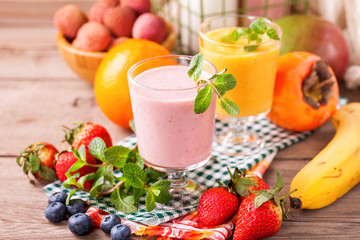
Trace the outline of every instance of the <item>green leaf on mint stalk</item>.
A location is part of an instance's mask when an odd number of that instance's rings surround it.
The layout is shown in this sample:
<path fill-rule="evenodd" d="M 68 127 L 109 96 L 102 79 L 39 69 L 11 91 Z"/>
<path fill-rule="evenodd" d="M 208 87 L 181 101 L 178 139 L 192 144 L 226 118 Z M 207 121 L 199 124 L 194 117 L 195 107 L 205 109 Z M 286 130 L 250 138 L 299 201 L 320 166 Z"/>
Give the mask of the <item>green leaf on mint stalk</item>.
<path fill-rule="evenodd" d="M 151 189 L 150 188 L 147 192 L 146 197 L 146 209 L 148 212 L 152 211 L 155 207 L 155 195 Z"/>
<path fill-rule="evenodd" d="M 86 163 L 86 162 L 79 160 L 75 162 L 68 170 L 65 174 L 68 178 L 71 176 L 71 172 L 74 172 L 78 170 L 87 164 Z"/>
<path fill-rule="evenodd" d="M 155 201 L 159 203 L 166 203 L 174 198 L 172 196 L 168 191 L 169 187 L 170 189 L 171 182 L 167 180 L 160 180 L 156 182 L 150 187 L 153 192 L 155 196 Z"/>
<path fill-rule="evenodd" d="M 126 163 L 128 159 L 129 154 L 132 150 L 122 146 L 113 146 L 109 148 L 104 152 L 105 158 L 105 159 L 113 165 L 118 168 L 123 168 Z"/>
<path fill-rule="evenodd" d="M 221 106 L 229 115 L 234 116 L 238 115 L 240 111 L 239 107 L 232 101 L 230 99 L 224 98 L 222 98 L 220 104 Z"/>
<path fill-rule="evenodd" d="M 117 188 L 111 193 L 110 199 L 116 209 L 122 212 L 127 213 L 135 213 L 139 210 L 138 209 L 134 204 L 135 203 L 134 198 L 133 196 L 127 195 L 123 192 Z"/>
<path fill-rule="evenodd" d="M 129 125 L 132 131 L 136 134 L 135 124 L 133 119 L 129 121 Z"/>
<path fill-rule="evenodd" d="M 91 189 L 89 193 L 90 196 L 95 197 L 98 195 L 99 189 L 98 189 L 101 185 L 105 183 L 104 176 L 101 176 L 95 180 Z"/>
<path fill-rule="evenodd" d="M 265 18 L 259 18 L 255 20 L 250 24 L 250 28 L 254 30 L 257 34 L 264 34 L 266 32 L 267 28 L 266 24 L 264 22 Z"/>
<path fill-rule="evenodd" d="M 273 28 L 270 29 L 266 32 L 267 36 L 271 39 L 277 40 L 281 40 L 280 39 L 275 29 Z"/>
<path fill-rule="evenodd" d="M 77 182 L 79 186 L 80 185 L 83 189 L 84 187 L 85 180 L 86 181 L 95 179 L 96 175 L 96 173 L 91 173 L 87 174 L 79 178 Z"/>
<path fill-rule="evenodd" d="M 236 81 L 235 77 L 231 74 L 223 74 L 219 76 L 218 76 L 214 82 L 214 84 L 216 87 L 216 88 L 221 95 L 222 96 L 228 91 L 233 90 L 231 89 L 235 88 L 237 82 Z"/>
<path fill-rule="evenodd" d="M 204 62 L 204 58 L 203 54 L 196 54 L 192 59 L 189 66 L 188 74 L 190 78 L 194 81 L 196 81 L 200 78 L 202 70 L 202 67 Z"/>
<path fill-rule="evenodd" d="M 80 190 L 79 188 L 76 188 L 71 191 L 70 192 L 67 197 L 66 200 L 66 205 L 69 205 L 70 201 L 72 197 L 76 192 Z"/>
<path fill-rule="evenodd" d="M 67 175 L 68 178 L 63 182 L 63 186 L 66 188 L 70 188 L 72 184 L 73 185 L 76 185 L 77 184 L 76 177 L 77 179 L 80 175 L 80 174 L 78 171 L 76 174 L 75 172 L 72 176 L 70 173 L 70 176 Z"/>
<path fill-rule="evenodd" d="M 194 111 L 197 115 L 198 114 L 205 112 L 208 108 L 211 102 L 212 94 L 212 90 L 211 85 L 206 85 L 205 87 L 200 90 L 195 99 L 194 107 Z"/>
<path fill-rule="evenodd" d="M 224 69 L 218 73 L 212 75 L 209 79 L 210 80 L 211 80 L 218 77 L 223 74 L 227 71 L 227 68 Z"/>
<path fill-rule="evenodd" d="M 90 154 L 95 157 L 95 158 L 100 160 L 103 162 L 105 162 L 105 157 L 104 153 L 106 149 L 106 145 L 103 139 L 96 137 L 90 143 L 88 147 Z"/>
<path fill-rule="evenodd" d="M 148 179 L 152 182 L 156 181 L 161 177 L 167 175 L 165 174 L 167 173 L 158 171 L 151 167 L 147 167 L 145 170 L 146 175 Z"/>
<path fill-rule="evenodd" d="M 132 186 L 136 188 L 140 188 L 144 187 L 147 183 L 147 177 L 144 171 L 137 165 L 133 163 L 127 163 L 124 167 L 123 172 L 126 179 L 126 182 L 131 184 Z"/>

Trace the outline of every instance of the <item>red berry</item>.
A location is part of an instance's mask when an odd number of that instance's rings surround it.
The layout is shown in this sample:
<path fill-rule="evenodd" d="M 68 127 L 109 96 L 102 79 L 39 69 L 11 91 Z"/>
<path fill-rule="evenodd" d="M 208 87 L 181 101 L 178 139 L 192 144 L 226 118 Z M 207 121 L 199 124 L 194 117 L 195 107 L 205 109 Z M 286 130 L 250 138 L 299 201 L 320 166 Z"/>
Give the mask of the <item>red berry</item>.
<path fill-rule="evenodd" d="M 91 205 L 85 213 L 87 215 L 92 219 L 92 222 L 93 226 L 100 228 L 100 226 L 102 218 L 109 214 L 109 213 L 106 212 L 96 207 L 92 206 Z"/>
<path fill-rule="evenodd" d="M 105 143 L 107 148 L 111 147 L 112 145 L 112 140 L 109 133 L 108 132 L 103 126 L 96 124 L 91 123 L 87 123 L 87 124 L 82 123 L 76 127 L 72 129 L 67 129 L 68 131 L 66 134 L 65 138 L 68 143 L 72 145 L 73 148 L 78 150 L 81 146 L 82 145 L 84 145 L 86 150 L 86 157 L 87 161 L 91 163 L 95 159 L 89 152 L 88 147 L 90 143 L 94 138 L 98 137 L 102 139 Z"/>
<path fill-rule="evenodd" d="M 198 216 L 201 223 L 205 226 L 214 226 L 222 224 L 233 216 L 237 211 L 239 203 L 237 196 L 233 193 L 229 192 L 226 188 L 212 188 L 204 192 L 200 199 L 198 207 Z"/>
<path fill-rule="evenodd" d="M 58 155 L 58 157 L 56 161 L 56 175 L 63 183 L 67 178 L 65 174 L 68 170 L 74 163 L 78 161 L 73 152 L 63 152 Z M 71 172 L 72 175 L 77 172 L 80 174 L 79 178 L 90 173 L 96 172 L 98 168 L 88 166 L 84 166 L 78 170 L 74 172 Z M 92 186 L 93 181 L 91 180 L 92 181 L 87 181 L 84 183 L 84 187 L 88 190 L 90 190 Z M 88 159 L 86 160 L 87 162 L 92 164 L 96 164 L 96 160 L 94 158 L 92 159 Z"/>
<path fill-rule="evenodd" d="M 236 223 L 235 230 L 233 238 L 235 240 L 251 240 L 260 239 L 272 236 L 276 234 L 279 230 L 282 223 L 282 211 L 280 206 L 277 206 L 273 200 L 269 200 L 261 205 L 261 206 L 255 209 L 254 202 L 255 194 L 251 194 L 251 195 L 245 198 L 240 205 L 238 213 L 238 218 Z"/>
<path fill-rule="evenodd" d="M 28 175 L 29 171 L 33 174 L 36 179 L 43 180 L 51 181 L 55 180 L 56 176 L 54 171 L 55 169 L 55 155 L 59 152 L 53 145 L 46 142 L 37 142 L 32 144 L 25 149 L 20 154 L 17 158 L 17 163 L 23 167 L 24 173 Z M 34 155 L 37 158 L 34 161 Z M 38 165 L 33 163 L 37 161 Z"/>

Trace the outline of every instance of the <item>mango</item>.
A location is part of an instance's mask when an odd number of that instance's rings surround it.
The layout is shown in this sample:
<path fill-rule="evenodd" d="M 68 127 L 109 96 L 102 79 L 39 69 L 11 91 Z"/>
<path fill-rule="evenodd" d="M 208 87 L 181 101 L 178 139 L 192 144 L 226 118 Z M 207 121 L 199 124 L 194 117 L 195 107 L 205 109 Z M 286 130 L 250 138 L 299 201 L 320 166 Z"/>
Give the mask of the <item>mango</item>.
<path fill-rule="evenodd" d="M 281 27 L 283 32 L 280 53 L 281 55 L 289 52 L 298 51 L 306 51 L 311 52 L 319 56 L 329 64 L 335 73 L 337 80 L 342 80 L 344 74 L 349 63 L 349 49 L 344 35 L 338 26 L 320 17 L 296 14 L 284 17 L 276 20 L 275 22 Z"/>

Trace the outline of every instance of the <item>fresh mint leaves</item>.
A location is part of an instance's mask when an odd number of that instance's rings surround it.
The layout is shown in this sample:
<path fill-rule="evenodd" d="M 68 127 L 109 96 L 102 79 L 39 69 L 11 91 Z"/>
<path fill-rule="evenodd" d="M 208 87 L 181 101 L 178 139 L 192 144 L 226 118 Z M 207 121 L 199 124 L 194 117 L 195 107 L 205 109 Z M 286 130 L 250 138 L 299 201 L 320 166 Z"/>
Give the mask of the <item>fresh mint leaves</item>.
<path fill-rule="evenodd" d="M 188 74 L 191 79 L 195 81 L 198 86 L 205 83 L 209 83 L 206 86 L 199 90 L 197 95 L 195 99 L 194 108 L 194 113 L 199 114 L 205 112 L 208 108 L 211 102 L 213 91 L 221 100 L 221 105 L 224 110 L 230 115 L 235 116 L 239 114 L 240 110 L 236 103 L 235 103 L 229 99 L 222 97 L 226 92 L 233 89 L 236 85 L 236 81 L 235 77 L 231 74 L 225 74 L 227 68 L 218 73 L 213 75 L 208 79 L 200 79 L 204 58 L 203 54 L 199 53 L 193 57 L 190 63 Z M 215 79 L 214 82 L 210 80 Z"/>
<path fill-rule="evenodd" d="M 164 174 L 150 167 L 146 167 L 136 147 L 131 149 L 121 146 L 114 146 L 107 148 L 105 142 L 100 138 L 94 138 L 89 145 L 89 153 L 96 158 L 101 160 L 102 164 L 90 164 L 86 162 L 86 154 L 85 147 L 81 146 L 79 150 L 73 149 L 74 154 L 78 160 L 71 166 L 65 174 L 68 178 L 63 184 L 66 188 L 75 187 L 68 195 L 67 203 L 78 190 L 85 190 L 84 183 L 89 180 L 93 180 L 92 188 L 90 191 L 90 196 L 95 197 L 101 197 L 105 195 L 110 195 L 110 199 L 116 209 L 126 213 L 136 213 L 138 210 L 138 203 L 140 198 L 146 193 L 146 207 L 147 211 L 152 211 L 155 207 L 155 203 L 165 203 L 171 200 L 173 196 L 167 191 L 170 187 L 170 181 L 160 179 Z M 85 166 L 98 167 L 96 172 L 85 175 L 79 178 L 79 173 L 71 173 Z M 121 175 L 114 174 L 114 167 L 119 168 Z"/>
<path fill-rule="evenodd" d="M 248 43 L 251 43 L 255 41 L 257 43 L 261 43 L 262 39 L 260 35 L 266 34 L 270 39 L 276 40 L 280 40 L 279 36 L 274 28 L 268 28 L 264 21 L 267 18 L 258 18 L 251 23 L 249 28 L 239 28 L 233 31 L 228 35 L 222 38 L 221 37 L 221 42 L 226 43 L 235 43 L 238 39 L 247 37 L 248 41 Z M 260 45 L 255 44 L 254 45 L 250 45 L 244 46 L 244 50 L 248 52 L 256 50 L 259 46 Z"/>

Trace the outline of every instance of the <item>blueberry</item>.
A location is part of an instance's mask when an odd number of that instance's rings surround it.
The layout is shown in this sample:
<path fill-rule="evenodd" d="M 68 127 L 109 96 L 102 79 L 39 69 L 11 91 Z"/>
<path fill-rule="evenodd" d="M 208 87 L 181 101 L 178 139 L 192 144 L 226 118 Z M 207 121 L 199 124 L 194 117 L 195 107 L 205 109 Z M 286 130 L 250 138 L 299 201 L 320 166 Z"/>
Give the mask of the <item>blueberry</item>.
<path fill-rule="evenodd" d="M 53 202 L 55 203 L 51 203 L 46 207 L 45 212 L 45 216 L 49 221 L 53 223 L 57 223 L 65 219 L 66 217 L 67 210 L 65 205 L 63 203 L 59 202 Z"/>
<path fill-rule="evenodd" d="M 130 239 L 131 231 L 129 227 L 127 225 L 123 224 L 116 224 L 111 230 L 111 239 L 114 240 L 126 240 Z"/>
<path fill-rule="evenodd" d="M 70 202 L 68 206 L 67 204 L 67 209 L 69 216 L 71 216 L 77 213 L 85 213 L 87 211 L 88 207 L 87 203 L 81 199 L 75 199 L 71 201 Z"/>
<path fill-rule="evenodd" d="M 118 224 L 121 224 L 121 218 L 114 214 L 110 214 L 102 218 L 100 226 L 103 231 L 104 232 L 108 234 L 111 232 L 112 227 L 113 227 Z"/>
<path fill-rule="evenodd" d="M 92 220 L 89 216 L 84 213 L 77 213 L 73 215 L 68 219 L 68 226 L 69 228 L 72 233 L 78 236 L 85 235 L 90 233 L 92 229 Z"/>
<path fill-rule="evenodd" d="M 64 204 L 65 204 L 67 196 L 69 196 L 66 193 L 62 192 L 56 192 L 54 193 L 49 196 L 48 202 L 49 204 L 55 202 L 60 202 Z"/>

